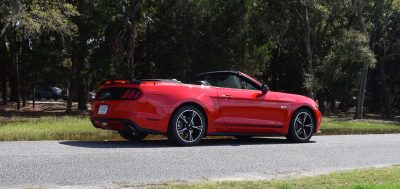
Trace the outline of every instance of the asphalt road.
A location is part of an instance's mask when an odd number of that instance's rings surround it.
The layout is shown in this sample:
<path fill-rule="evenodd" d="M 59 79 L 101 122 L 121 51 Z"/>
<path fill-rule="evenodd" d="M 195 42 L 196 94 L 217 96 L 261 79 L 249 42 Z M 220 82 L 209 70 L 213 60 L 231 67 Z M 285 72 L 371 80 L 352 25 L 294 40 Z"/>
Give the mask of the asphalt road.
<path fill-rule="evenodd" d="M 107 187 L 140 186 L 147 184 L 174 181 L 190 181 L 277 178 L 300 175 L 310 175 L 334 171 L 365 167 L 391 165 L 400 163 L 400 135 L 389 135 L 330 136 L 323 136 L 313 137 L 312 142 L 305 144 L 291 144 L 280 138 L 260 138 L 245 142 L 231 139 L 210 139 L 206 140 L 196 147 L 176 147 L 170 146 L 164 141 L 146 141 L 135 144 L 124 142 L 98 142 L 64 141 L 14 142 L 0 142 L 0 188 L 21 187 L 43 187 L 47 188 L 66 187 Z"/>

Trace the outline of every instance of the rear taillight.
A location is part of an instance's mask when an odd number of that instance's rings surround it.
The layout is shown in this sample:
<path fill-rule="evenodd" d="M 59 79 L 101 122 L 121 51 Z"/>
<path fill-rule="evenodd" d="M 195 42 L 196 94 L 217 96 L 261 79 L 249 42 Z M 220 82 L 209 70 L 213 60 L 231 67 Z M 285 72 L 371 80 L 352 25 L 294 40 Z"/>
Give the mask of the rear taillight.
<path fill-rule="evenodd" d="M 126 88 L 113 87 L 109 88 L 104 88 L 99 91 L 96 95 L 95 100 L 99 101 L 106 100 L 134 100 L 140 97 L 141 93 L 142 92 L 138 89 L 134 88 Z"/>
<path fill-rule="evenodd" d="M 141 92 L 139 90 L 135 89 L 127 89 L 122 96 L 121 99 L 132 100 L 134 100 L 138 98 L 141 94 Z"/>

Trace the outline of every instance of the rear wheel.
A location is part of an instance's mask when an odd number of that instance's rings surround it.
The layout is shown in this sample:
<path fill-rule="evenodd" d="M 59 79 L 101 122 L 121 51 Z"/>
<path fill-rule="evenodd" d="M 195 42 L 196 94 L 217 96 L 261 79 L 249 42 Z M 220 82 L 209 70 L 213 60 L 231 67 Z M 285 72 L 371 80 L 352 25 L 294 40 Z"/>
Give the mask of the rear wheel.
<path fill-rule="evenodd" d="M 203 137 L 205 133 L 206 129 L 206 121 L 202 111 L 198 108 L 194 106 L 188 105 L 180 108 L 173 114 L 172 119 L 169 126 L 169 131 L 168 136 L 169 140 L 179 145 L 184 146 L 192 146 L 198 144 Z"/>
<path fill-rule="evenodd" d="M 118 131 L 119 135 L 129 141 L 135 142 L 133 141 L 139 141 L 143 139 L 147 136 L 147 134 L 141 133 L 130 131 Z"/>
<path fill-rule="evenodd" d="M 291 121 L 287 138 L 289 141 L 302 143 L 304 142 L 308 142 L 312 136 L 314 132 L 315 125 L 315 121 L 310 110 L 302 108 L 295 112 L 291 120 Z"/>

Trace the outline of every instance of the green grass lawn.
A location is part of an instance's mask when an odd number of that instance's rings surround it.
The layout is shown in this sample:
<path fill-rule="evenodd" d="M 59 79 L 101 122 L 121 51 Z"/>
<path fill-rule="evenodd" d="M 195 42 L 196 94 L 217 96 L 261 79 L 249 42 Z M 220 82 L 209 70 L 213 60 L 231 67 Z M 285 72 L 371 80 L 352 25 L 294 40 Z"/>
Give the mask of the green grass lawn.
<path fill-rule="evenodd" d="M 297 178 L 295 179 L 273 180 L 238 181 L 208 182 L 188 183 L 169 183 L 162 185 L 152 186 L 149 188 L 196 188 L 200 189 L 225 188 L 238 188 L 249 189 L 256 188 L 279 189 L 334 189 L 338 188 L 353 189 L 400 189 L 400 166 L 392 166 L 394 167 L 376 168 L 364 169 L 327 174 L 318 176 Z"/>
<path fill-rule="evenodd" d="M 373 120 L 346 120 L 334 118 L 324 117 L 323 120 L 321 129 L 322 135 L 343 134 L 375 134 L 396 133 L 400 133 L 400 123 L 391 121 Z"/>
<path fill-rule="evenodd" d="M 32 140 L 121 140 L 121 138 L 114 132 L 97 129 L 93 127 L 90 121 L 87 117 L 69 116 L 63 116 L 59 117 L 47 117 L 23 119 L 19 118 L 6 121 L 0 121 L 0 141 Z M 323 135 L 340 134 L 368 134 L 391 133 L 400 133 L 400 123 L 396 122 L 388 122 L 377 120 L 365 120 L 361 121 L 347 120 L 342 120 L 334 118 L 323 118 L 322 126 L 321 130 Z"/>
<path fill-rule="evenodd" d="M 30 140 L 110 140 L 115 139 L 118 135 L 110 131 L 106 131 L 94 128 L 88 118 L 80 117 L 76 117 L 65 116 L 61 117 L 47 117 L 35 119 L 21 120 L 17 120 L 6 122 L 0 123 L 0 141 Z"/>

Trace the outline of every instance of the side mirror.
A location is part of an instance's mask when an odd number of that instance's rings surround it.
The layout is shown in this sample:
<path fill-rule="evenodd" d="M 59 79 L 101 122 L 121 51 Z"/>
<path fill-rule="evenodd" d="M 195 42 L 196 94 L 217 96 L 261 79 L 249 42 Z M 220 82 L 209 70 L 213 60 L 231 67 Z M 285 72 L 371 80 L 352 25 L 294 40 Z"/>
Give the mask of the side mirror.
<path fill-rule="evenodd" d="M 269 90 L 269 87 L 265 84 L 263 84 L 261 88 L 262 94 L 266 94 Z"/>

